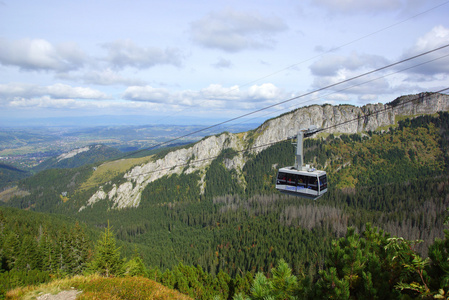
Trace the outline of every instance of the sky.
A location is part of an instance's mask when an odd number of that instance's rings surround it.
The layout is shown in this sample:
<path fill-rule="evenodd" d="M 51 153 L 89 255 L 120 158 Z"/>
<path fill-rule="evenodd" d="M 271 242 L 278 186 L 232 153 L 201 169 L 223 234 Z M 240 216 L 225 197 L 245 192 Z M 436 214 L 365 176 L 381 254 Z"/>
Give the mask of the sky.
<path fill-rule="evenodd" d="M 148 124 L 193 124 L 221 122 L 238 118 L 231 123 L 253 122 L 271 118 L 300 107 L 315 104 L 349 104 L 360 106 L 370 103 L 387 103 L 402 95 L 439 91 L 449 87 L 449 47 L 434 50 L 449 44 L 449 1 L 435 0 L 222 0 L 206 1 L 76 0 L 0 0 L 0 125 L 20 123 L 47 118 L 99 117 L 114 120 L 118 116 L 127 122 L 144 119 Z M 361 75 L 432 50 L 436 51 L 366 75 Z"/>

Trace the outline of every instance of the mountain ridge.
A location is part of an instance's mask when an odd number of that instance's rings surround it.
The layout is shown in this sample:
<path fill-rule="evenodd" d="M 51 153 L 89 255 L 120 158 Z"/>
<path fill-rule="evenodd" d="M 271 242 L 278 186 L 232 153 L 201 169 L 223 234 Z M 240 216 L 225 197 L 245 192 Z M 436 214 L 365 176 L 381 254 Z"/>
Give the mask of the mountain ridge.
<path fill-rule="evenodd" d="M 424 258 L 431 254 L 430 247 L 436 238 L 443 239 L 449 198 L 449 111 L 432 113 L 437 107 L 437 96 L 420 108 L 413 108 L 412 113 L 433 107 L 426 115 L 401 115 L 404 98 L 392 104 L 399 109 L 395 115 L 391 109 L 382 114 L 398 123 L 383 126 L 374 131 L 365 131 L 355 134 L 322 134 L 316 139 L 305 139 L 304 144 L 304 161 L 327 171 L 330 184 L 328 193 L 315 202 L 278 193 L 274 187 L 277 167 L 291 165 L 294 158 L 294 146 L 286 140 L 273 144 L 257 153 L 252 147 L 260 136 L 276 133 L 277 128 L 271 127 L 268 121 L 265 127 L 234 135 L 225 133 L 205 138 L 199 143 L 187 145 L 148 156 L 122 159 L 73 169 L 50 169 L 19 182 L 18 189 L 28 191 L 29 195 L 18 195 L 2 205 L 18 207 L 26 210 L 58 214 L 62 217 L 69 216 L 93 228 L 105 228 L 112 223 L 117 239 L 130 244 L 123 245 L 127 257 L 131 256 L 133 246 L 137 246 L 146 265 L 154 269 L 159 281 L 170 287 L 180 286 L 171 274 L 179 274 L 180 267 L 190 274 L 192 270 L 204 270 L 212 276 L 227 274 L 237 280 L 250 271 L 251 279 L 256 272 L 270 273 L 276 261 L 283 259 L 291 265 L 296 274 L 308 274 L 314 278 L 320 278 L 319 270 L 326 269 L 326 262 L 332 260 L 335 240 L 351 233 L 362 236 L 370 225 L 377 227 L 387 238 L 391 236 L 412 241 L 422 240 L 415 248 Z M 143 187 L 140 204 L 134 208 L 119 207 L 118 190 L 128 188 L 128 195 L 123 190 L 122 197 L 127 196 L 139 185 L 136 180 L 163 170 L 166 174 Z M 93 194 L 102 186 L 103 198 L 78 212 Z M 182 157 L 188 160 L 176 167 L 162 164 Z M 296 121 L 302 116 L 308 117 L 306 110 L 296 118 L 287 114 L 285 122 Z M 200 160 L 191 154 L 194 150 L 205 155 L 219 154 Z M 148 167 L 147 174 L 142 174 L 142 167 Z M 201 274 L 193 272 L 195 278 L 203 278 Z M 160 169 L 151 170 L 158 162 Z M 354 109 L 354 119 L 360 120 Z M 137 176 L 129 177 L 133 169 Z M 36 233 L 40 226 L 32 226 Z"/>
<path fill-rule="evenodd" d="M 350 225 L 362 231 L 367 222 L 407 239 L 423 239 L 420 250 L 423 254 L 436 236 L 442 238 L 444 216 L 449 199 L 447 175 L 449 168 L 449 112 L 420 116 L 411 119 L 401 116 L 397 126 L 360 134 L 331 134 L 304 140 L 304 161 L 328 172 L 330 190 L 317 202 L 281 194 L 273 188 L 277 167 L 291 165 L 294 160 L 294 147 L 288 140 L 274 144 L 257 154 L 244 150 L 242 174 L 238 174 L 231 166 L 240 155 L 231 147 L 219 152 L 218 157 L 207 157 L 204 169 L 197 169 L 191 160 L 176 169 L 162 164 L 167 176 L 148 183 L 140 194 L 140 204 L 132 208 L 120 207 L 117 200 L 124 201 L 138 185 L 132 178 L 128 180 L 124 175 L 143 167 L 152 165 L 204 145 L 200 143 L 151 156 L 110 161 L 102 164 L 94 171 L 91 165 L 73 169 L 50 169 L 19 182 L 17 190 L 28 191 L 28 195 L 17 195 L 3 205 L 42 212 L 68 215 L 97 228 L 104 228 L 110 221 L 116 229 L 119 240 L 137 243 L 145 255 L 146 264 L 163 268 L 172 267 L 178 262 L 199 264 L 213 274 L 223 270 L 235 276 L 239 268 L 243 270 L 269 268 L 268 262 L 283 258 L 295 263 L 323 259 L 331 236 L 341 237 Z M 202 140 L 232 147 L 233 139 L 242 143 L 254 138 L 255 130 L 230 137 L 227 133 Z M 87 201 L 101 189 L 104 198 L 88 206 Z M 310 213 L 304 216 L 301 205 L 306 206 Z M 320 254 L 314 258 L 308 256 L 313 250 Z M 88 207 L 79 212 L 81 206 Z"/>
<path fill-rule="evenodd" d="M 95 144 L 74 149 L 70 151 L 63 153 L 56 157 L 50 158 L 33 168 L 34 171 L 40 171 L 52 168 L 73 168 L 80 167 L 87 164 L 92 164 L 102 162 L 113 158 L 122 155 L 122 152 L 114 148 L 105 145 L 99 144 Z"/>
<path fill-rule="evenodd" d="M 164 157 L 133 167 L 123 175 L 123 183 L 113 183 L 109 190 L 103 190 L 103 185 L 89 197 L 85 205 L 80 207 L 79 212 L 89 206 L 106 199 L 113 202 L 112 208 L 118 209 L 139 206 L 142 192 L 148 184 L 162 177 L 182 173 L 189 174 L 199 171 L 200 179 L 198 183 L 201 187 L 201 192 L 204 193 L 204 180 L 207 168 L 210 164 L 212 159 L 218 157 L 225 149 L 232 149 L 235 153 L 232 158 L 225 159 L 225 165 L 228 170 L 234 170 L 240 179 L 246 160 L 245 152 L 255 155 L 273 144 L 281 141 L 295 134 L 302 128 L 307 128 L 312 125 L 316 125 L 322 128 L 328 128 L 327 133 L 342 133 L 351 134 L 372 131 L 382 127 L 395 126 L 397 117 L 425 114 L 433 114 L 439 111 L 449 111 L 449 95 L 434 93 L 421 93 L 416 95 L 407 95 L 399 97 L 388 104 L 369 104 L 359 107 L 348 105 L 333 106 L 329 104 L 321 105 L 316 105 L 300 108 L 267 121 L 253 131 L 236 134 L 225 132 L 221 134 L 204 138 L 200 141 L 184 148 L 167 153 Z"/>

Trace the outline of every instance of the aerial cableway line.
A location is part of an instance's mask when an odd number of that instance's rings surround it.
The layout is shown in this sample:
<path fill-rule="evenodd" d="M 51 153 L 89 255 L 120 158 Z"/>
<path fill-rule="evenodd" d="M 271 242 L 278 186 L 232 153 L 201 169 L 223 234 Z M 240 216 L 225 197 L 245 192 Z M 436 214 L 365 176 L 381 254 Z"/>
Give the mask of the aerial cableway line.
<path fill-rule="evenodd" d="M 295 136 L 289 138 L 296 147 L 296 154 L 295 165 L 279 169 L 276 179 L 276 189 L 281 192 L 292 195 L 315 200 L 321 197 L 325 193 L 327 192 L 327 173 L 323 170 L 317 170 L 308 165 L 304 165 L 303 160 L 303 139 L 311 136 L 319 131 L 318 127 L 314 126 L 307 129 L 301 129 L 296 136 L 296 143 L 294 143 Z"/>
<path fill-rule="evenodd" d="M 170 140 L 158 144 L 154 146 L 142 149 L 128 154 L 121 157 L 124 158 L 135 155 L 144 151 L 152 150 L 171 143 L 182 138 L 214 128 L 234 121 L 260 112 L 301 98 L 308 96 L 313 94 L 342 84 L 347 83 L 360 78 L 392 67 L 412 60 L 417 58 L 443 49 L 449 47 L 449 43 L 445 45 L 441 46 L 425 52 L 423 52 L 414 56 L 406 58 L 396 62 L 361 74 L 321 88 L 282 101 L 262 108 L 230 119 L 216 124 L 211 125 L 199 130 L 194 131 Z"/>
<path fill-rule="evenodd" d="M 370 71 L 328 86 L 291 98 L 269 106 L 260 109 L 223 122 L 213 125 L 207 127 L 159 144 L 155 146 L 140 150 L 121 157 L 121 159 L 131 156 L 143 151 L 154 149 L 182 138 L 208 129 L 213 128 L 256 113 L 273 107 L 282 104 L 304 97 L 313 93 L 327 89 L 362 77 L 388 68 L 411 60 L 436 51 L 449 47 L 449 43 L 442 46 L 402 60 L 377 69 Z M 128 176 L 128 178 L 138 177 L 143 175 L 160 172 L 166 170 L 187 166 L 218 158 L 220 156 L 214 156 L 196 160 L 192 160 L 186 163 L 163 167 L 155 170 L 143 172 L 135 175 Z M 378 114 L 394 107 L 385 107 L 384 109 L 357 117 L 357 118 L 323 128 L 317 129 L 316 133 L 361 119 L 362 118 L 366 118 L 374 114 Z M 243 150 L 229 152 L 228 155 L 234 155 L 240 153 L 248 152 L 248 151 L 260 148 L 266 148 L 275 144 L 285 141 L 285 140 L 278 141 L 248 148 Z M 403 105 L 419 99 L 418 96 L 417 98 L 406 101 L 399 105 Z M 449 88 L 445 88 L 438 91 L 432 93 L 439 93 L 448 90 Z"/>
<path fill-rule="evenodd" d="M 323 128 L 316 129 L 315 134 L 333 128 L 363 119 L 376 115 L 384 113 L 391 109 L 411 103 L 420 99 L 418 95 L 417 97 L 411 99 L 403 102 L 394 107 L 388 106 L 381 110 L 376 111 L 363 115 L 361 115 L 353 119 L 349 120 Z M 184 167 L 197 164 L 222 157 L 221 155 L 218 155 L 196 160 L 190 161 L 183 164 L 179 164 L 170 166 L 163 167 L 156 170 L 149 171 L 130 176 L 128 178 L 138 177 L 142 175 L 150 174 L 172 169 L 180 167 Z M 282 142 L 288 141 L 290 139 L 286 139 L 261 145 L 250 147 L 243 150 L 230 151 L 226 156 L 234 156 L 241 153 L 245 153 L 255 149 L 266 148 Z M 433 92 L 431 92 L 432 94 L 439 93 L 449 90 L 449 87 Z"/>

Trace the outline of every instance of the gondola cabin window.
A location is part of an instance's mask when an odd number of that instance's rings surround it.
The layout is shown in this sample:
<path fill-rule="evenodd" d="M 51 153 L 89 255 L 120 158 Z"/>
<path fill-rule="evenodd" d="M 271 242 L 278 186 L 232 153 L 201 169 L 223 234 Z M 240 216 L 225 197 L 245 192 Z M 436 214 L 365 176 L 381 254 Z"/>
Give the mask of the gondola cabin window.
<path fill-rule="evenodd" d="M 279 169 L 276 179 L 276 189 L 283 193 L 316 200 L 317 199 L 327 192 L 327 179 L 325 171 L 312 168 L 308 165 L 303 166 L 303 138 L 308 137 L 320 131 L 316 126 L 312 126 L 307 129 L 301 129 L 296 136 L 296 154 L 295 165 Z M 295 137 L 290 137 L 293 144 Z"/>
<path fill-rule="evenodd" d="M 319 177 L 320 185 L 320 190 L 322 191 L 326 189 L 327 189 L 327 179 L 326 175 L 321 176 Z"/>
<path fill-rule="evenodd" d="M 315 176 L 308 176 L 299 174 L 295 174 L 279 172 L 277 180 L 277 184 L 284 185 L 295 186 L 299 188 L 306 188 L 318 191 L 318 178 Z M 320 177 L 320 190 L 327 188 L 326 175 Z"/>
<path fill-rule="evenodd" d="M 327 191 L 327 179 L 325 171 L 299 171 L 291 167 L 280 169 L 276 180 L 276 188 L 281 192 L 294 195 L 299 196 L 315 199 L 319 198 L 323 194 Z"/>

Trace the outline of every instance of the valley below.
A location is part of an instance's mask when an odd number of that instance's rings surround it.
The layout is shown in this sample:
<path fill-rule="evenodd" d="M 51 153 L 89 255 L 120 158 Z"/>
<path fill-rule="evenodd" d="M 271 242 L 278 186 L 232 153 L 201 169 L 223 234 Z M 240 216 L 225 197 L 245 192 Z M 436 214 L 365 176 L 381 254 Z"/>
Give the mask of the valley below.
<path fill-rule="evenodd" d="M 231 125 L 226 127 L 220 126 L 202 131 L 209 126 L 191 125 L 173 125 L 107 126 L 82 127 L 78 126 L 45 126 L 41 125 L 14 127 L 0 127 L 0 163 L 4 163 L 26 171 L 30 171 L 41 163 L 50 158 L 58 156 L 76 149 L 91 145 L 105 145 L 116 149 L 124 153 L 150 148 L 160 145 L 164 147 L 195 142 L 207 135 L 219 133 L 225 130 L 232 132 L 242 132 L 254 127 L 256 124 Z M 180 137 L 195 131 L 201 131 L 196 134 Z M 172 143 L 168 142 L 172 139 L 177 139 Z"/>
<path fill-rule="evenodd" d="M 345 295 L 360 299 L 367 295 L 373 298 L 399 299 L 403 296 L 441 295 L 449 291 L 445 278 L 449 244 L 445 231 L 449 204 L 449 95 L 422 93 L 401 97 L 389 103 L 357 107 L 350 105 L 317 105 L 301 108 L 267 121 L 246 131 L 242 128 L 176 139 L 197 127 L 167 127 L 72 129 L 66 132 L 27 131 L 28 139 L 13 130 L 3 132 L 2 156 L 29 148 L 51 149 L 55 152 L 35 167 L 13 164 L 2 169 L 6 184 L 2 186 L 0 213 L 1 274 L 8 284 L 5 290 L 15 286 L 48 282 L 53 275 L 59 278 L 77 274 L 101 274 L 106 277 L 142 276 L 197 299 L 256 299 L 255 288 L 275 296 L 275 282 L 292 283 L 290 294 L 303 299 L 325 299 Z M 328 173 L 329 191 L 316 201 L 279 193 L 275 188 L 278 168 L 295 164 L 295 149 L 288 137 L 299 130 L 316 124 L 324 130 L 304 142 L 304 162 Z M 103 247 L 110 247 L 115 263 L 106 270 L 99 267 Z M 159 143 L 167 143 L 159 149 L 146 150 Z"/>

